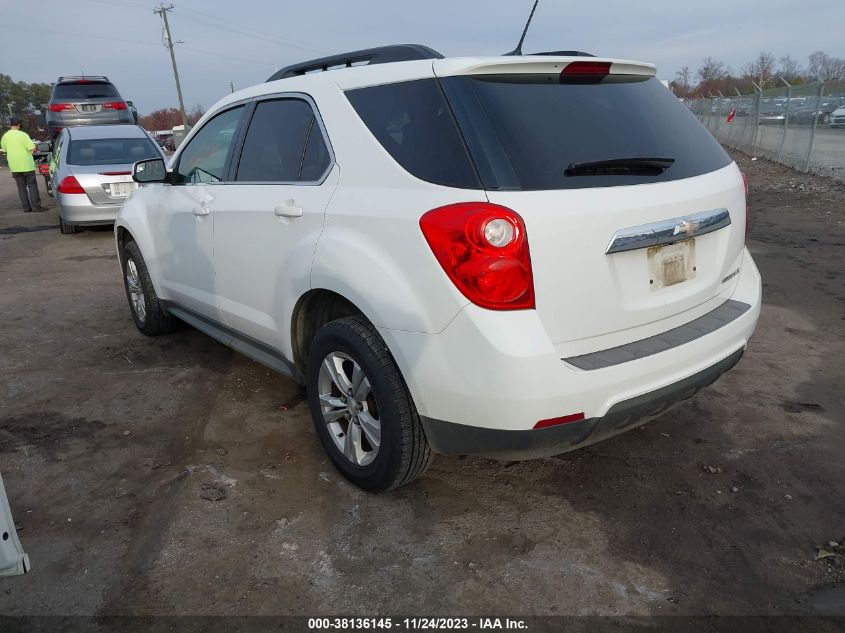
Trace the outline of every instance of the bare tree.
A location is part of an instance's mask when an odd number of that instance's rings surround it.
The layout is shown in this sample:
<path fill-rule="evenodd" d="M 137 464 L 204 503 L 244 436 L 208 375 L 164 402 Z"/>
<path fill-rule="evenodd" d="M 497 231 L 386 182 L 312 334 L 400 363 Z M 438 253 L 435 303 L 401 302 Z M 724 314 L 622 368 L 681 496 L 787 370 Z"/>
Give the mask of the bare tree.
<path fill-rule="evenodd" d="M 787 55 L 779 59 L 780 66 L 778 72 L 779 75 L 791 83 L 795 83 L 795 80 L 799 79 L 801 75 L 801 67 L 797 60 L 791 57 L 788 53 Z"/>
<path fill-rule="evenodd" d="M 675 77 L 675 81 L 678 86 L 682 86 L 683 88 L 688 89 L 690 84 L 691 74 L 690 68 L 687 66 L 683 66 L 680 70 L 676 72 Z"/>
<path fill-rule="evenodd" d="M 775 64 L 775 57 L 770 53 L 761 51 L 755 60 L 745 65 L 741 71 L 743 75 L 757 82 L 761 87 L 765 87 L 767 84 L 771 83 L 774 76 Z"/>
<path fill-rule="evenodd" d="M 702 66 L 696 71 L 702 85 L 722 78 L 730 74 L 730 71 L 726 67 L 722 61 L 715 60 L 708 56 L 708 57 L 702 60 Z"/>
<path fill-rule="evenodd" d="M 813 52 L 809 57 L 808 74 L 810 77 L 820 81 L 845 81 L 845 59 L 832 57 L 821 51 Z"/>

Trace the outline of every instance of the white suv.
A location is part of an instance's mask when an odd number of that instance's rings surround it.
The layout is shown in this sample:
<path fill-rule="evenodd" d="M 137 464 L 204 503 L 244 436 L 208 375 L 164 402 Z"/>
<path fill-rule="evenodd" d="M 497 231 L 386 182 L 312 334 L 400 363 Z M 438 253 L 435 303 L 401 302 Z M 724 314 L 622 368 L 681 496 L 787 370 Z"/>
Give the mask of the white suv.
<path fill-rule="evenodd" d="M 226 96 L 205 115 L 166 166 L 159 159 L 136 163 L 133 177 L 145 185 L 125 202 L 114 227 L 132 315 L 140 331 L 151 336 L 173 330 L 180 319 L 252 358 L 305 384 L 317 434 L 336 467 L 359 487 L 380 492 L 409 482 L 425 471 L 434 452 L 518 460 L 560 453 L 621 433 L 659 415 L 712 382 L 738 361 L 756 324 L 761 304 L 761 279 L 744 245 L 747 220 L 743 175 L 710 134 L 656 78 L 653 65 L 573 54 L 446 59 L 423 46 L 397 46 L 358 52 L 285 68 L 266 83 Z"/>

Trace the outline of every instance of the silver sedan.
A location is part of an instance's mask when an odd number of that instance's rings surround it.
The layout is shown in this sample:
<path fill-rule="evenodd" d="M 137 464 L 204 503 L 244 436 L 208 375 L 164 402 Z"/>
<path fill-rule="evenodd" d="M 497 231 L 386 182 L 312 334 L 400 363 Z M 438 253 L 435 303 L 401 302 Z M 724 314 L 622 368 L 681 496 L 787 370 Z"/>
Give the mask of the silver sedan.
<path fill-rule="evenodd" d="M 113 223 L 121 205 L 138 186 L 132 179 L 132 167 L 135 162 L 151 158 L 165 158 L 157 144 L 144 129 L 136 125 L 101 125 L 64 128 L 55 143 L 50 162 L 51 187 L 57 203 L 60 220 L 60 229 L 63 234 L 75 233 L 80 227 Z"/>

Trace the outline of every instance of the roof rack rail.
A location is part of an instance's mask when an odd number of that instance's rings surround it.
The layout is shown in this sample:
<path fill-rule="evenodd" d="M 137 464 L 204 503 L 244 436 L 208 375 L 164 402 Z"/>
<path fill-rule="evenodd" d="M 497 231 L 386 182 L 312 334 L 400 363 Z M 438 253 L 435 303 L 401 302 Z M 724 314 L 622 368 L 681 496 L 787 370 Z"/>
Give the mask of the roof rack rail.
<path fill-rule="evenodd" d="M 60 76 L 58 79 L 58 83 L 67 82 L 90 81 L 109 81 L 106 76 L 98 76 L 80 75 L 78 76 Z"/>
<path fill-rule="evenodd" d="M 549 51 L 545 52 L 532 53 L 529 55 L 536 56 L 556 56 L 577 57 L 581 56 L 588 57 L 596 57 L 593 54 L 581 51 Z"/>
<path fill-rule="evenodd" d="M 350 67 L 354 65 L 368 65 L 404 61 L 431 59 L 440 59 L 444 56 L 427 46 L 416 44 L 402 44 L 385 46 L 344 53 L 311 60 L 285 67 L 276 72 L 266 80 L 268 82 L 290 77 L 302 75 L 314 71 L 324 71 L 340 67 Z"/>

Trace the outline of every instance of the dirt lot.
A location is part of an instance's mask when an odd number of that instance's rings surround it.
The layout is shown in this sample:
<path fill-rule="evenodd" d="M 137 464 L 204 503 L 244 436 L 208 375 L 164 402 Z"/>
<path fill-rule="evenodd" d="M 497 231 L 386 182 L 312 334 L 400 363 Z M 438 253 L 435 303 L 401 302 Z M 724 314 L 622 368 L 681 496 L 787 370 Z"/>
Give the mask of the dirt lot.
<path fill-rule="evenodd" d="M 129 314 L 108 229 L 61 237 L 55 211 L 23 215 L 8 171 L 0 171 L 0 467 L 33 571 L 26 576 L 0 580 L 0 614 L 491 614 L 845 614 L 845 557 L 840 553 L 817 561 L 815 546 L 845 540 L 845 264 L 845 186 L 738 156 L 749 178 L 755 224 L 748 242 L 765 281 L 763 313 L 755 336 L 739 366 L 689 403 L 651 424 L 577 453 L 510 465 L 479 459 L 438 458 L 427 475 L 411 487 L 376 497 L 345 484 L 322 454 L 298 386 L 188 328 L 167 337 L 147 338 L 136 332 Z"/>

